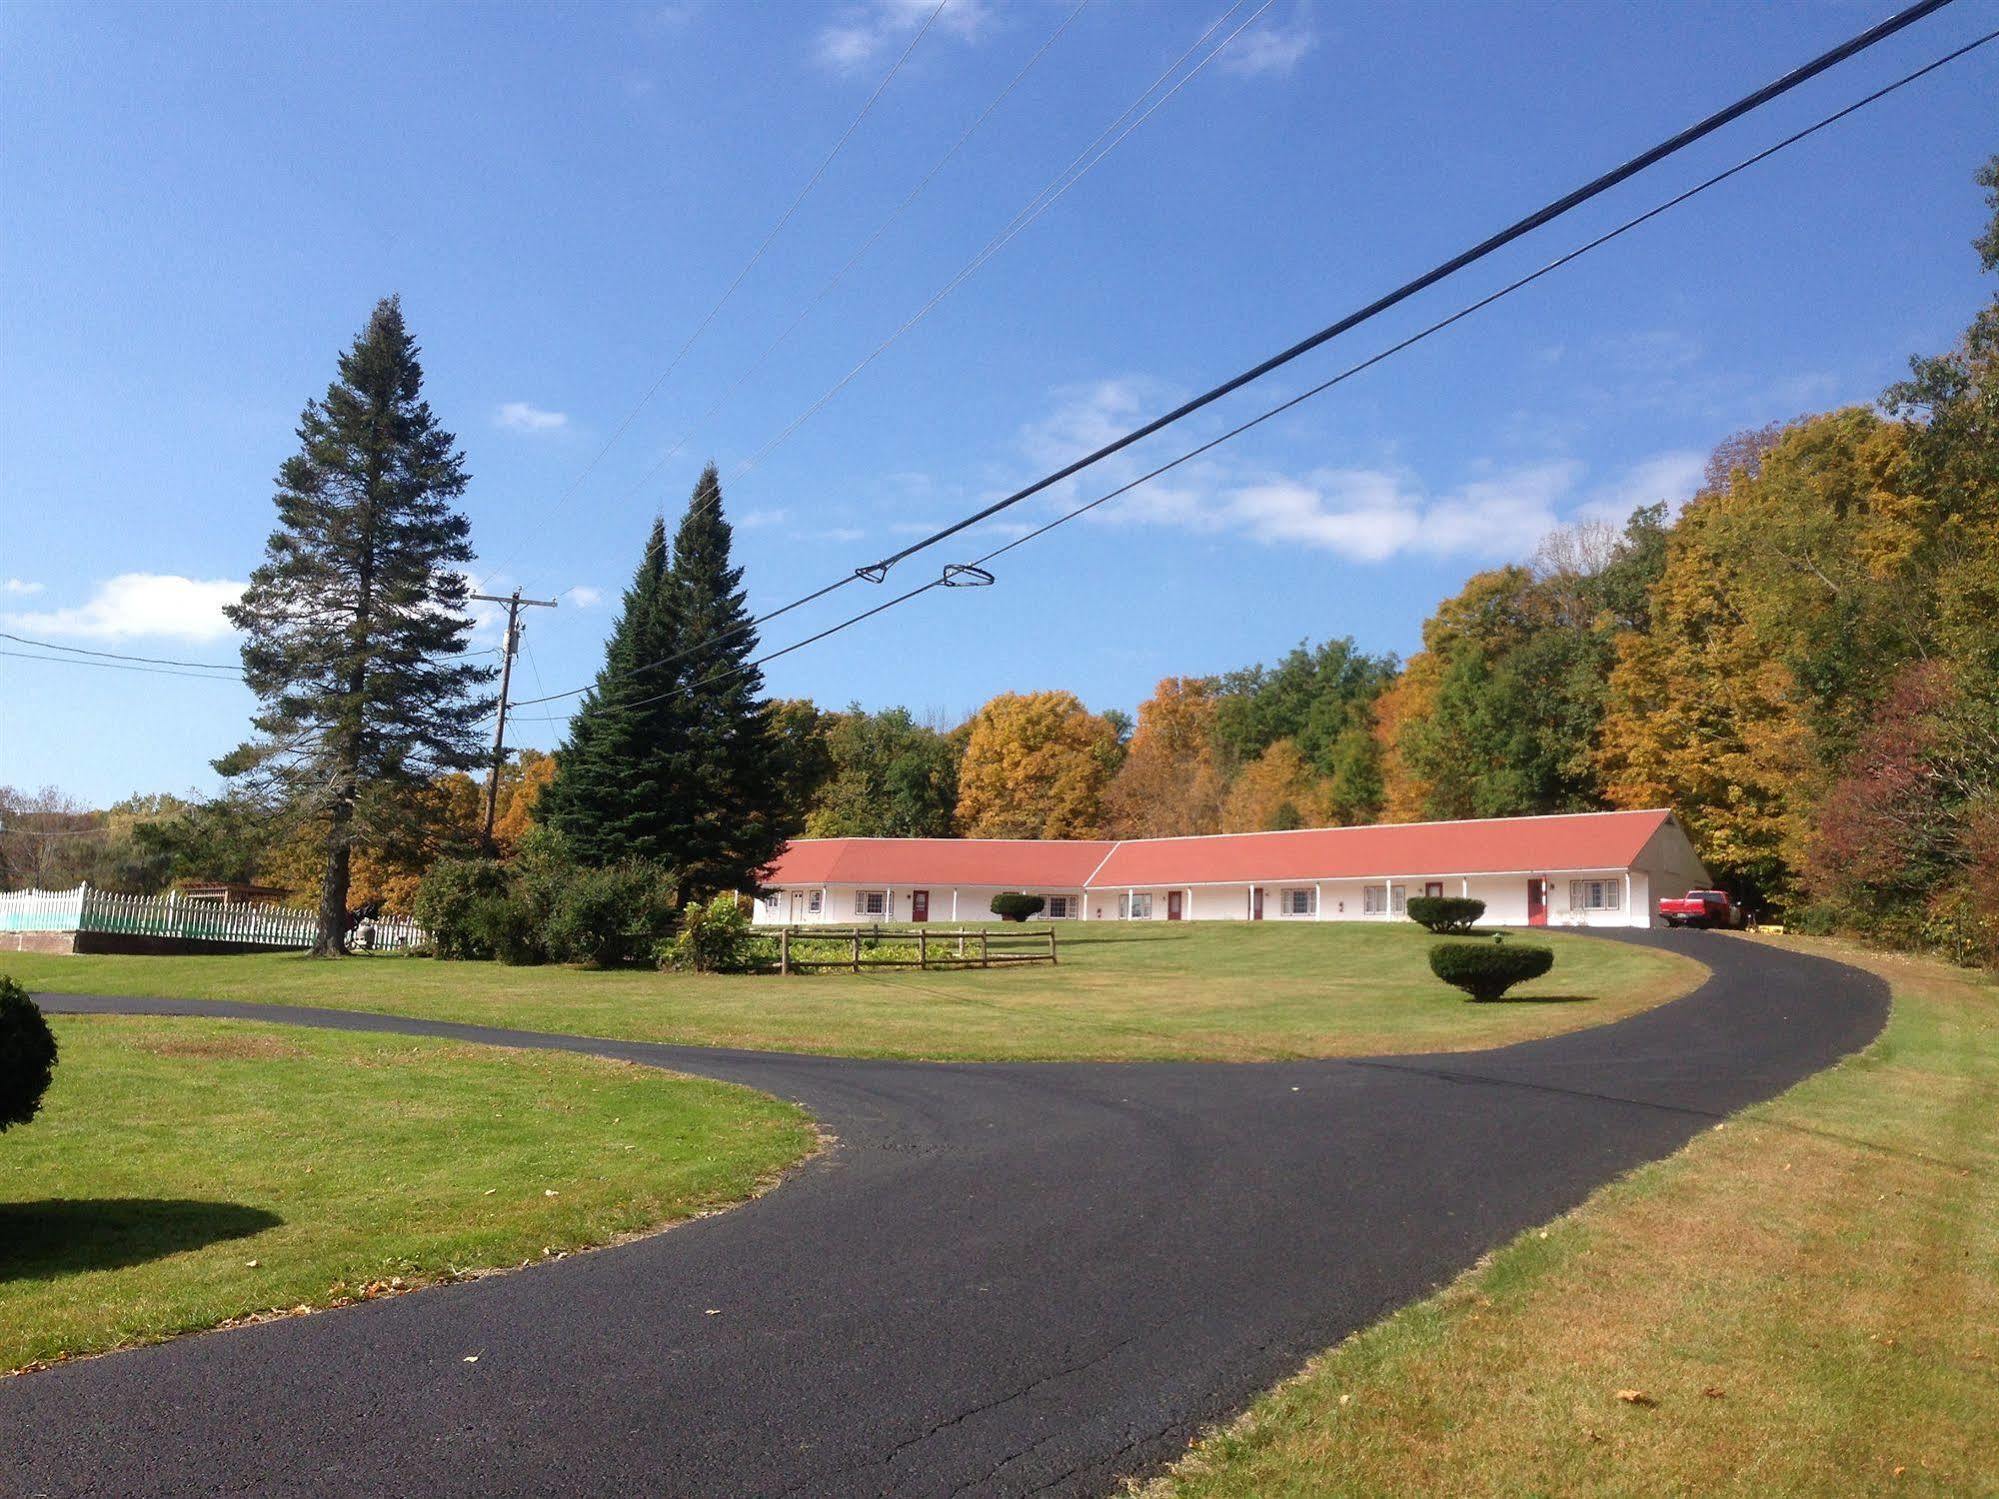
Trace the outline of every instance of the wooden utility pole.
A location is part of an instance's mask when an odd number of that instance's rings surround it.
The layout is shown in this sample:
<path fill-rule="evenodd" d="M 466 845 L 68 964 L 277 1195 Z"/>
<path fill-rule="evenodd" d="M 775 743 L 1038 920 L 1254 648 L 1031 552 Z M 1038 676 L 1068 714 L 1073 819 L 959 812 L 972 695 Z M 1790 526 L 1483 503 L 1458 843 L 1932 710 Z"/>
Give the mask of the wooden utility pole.
<path fill-rule="evenodd" d="M 507 605 L 508 613 L 499 699 L 491 762 L 485 796 L 482 841 L 489 853 L 493 846 L 493 830 L 496 818 L 498 782 L 505 754 L 505 732 L 512 663 L 517 650 L 521 627 L 518 622 L 519 610 L 524 607 L 556 607 L 556 600 L 539 601 L 523 598 L 518 587 L 509 596 L 469 595 L 471 599 Z"/>

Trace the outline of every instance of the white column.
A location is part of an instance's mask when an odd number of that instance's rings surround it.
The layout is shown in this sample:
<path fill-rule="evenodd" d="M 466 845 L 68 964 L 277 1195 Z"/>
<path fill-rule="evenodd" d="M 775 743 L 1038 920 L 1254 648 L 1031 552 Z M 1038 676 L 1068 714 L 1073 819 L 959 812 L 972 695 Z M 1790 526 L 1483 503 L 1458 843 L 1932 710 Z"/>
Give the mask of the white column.
<path fill-rule="evenodd" d="M 1322 884 L 1315 882 L 1314 889 L 1314 920 L 1324 920 L 1324 897 Z"/>
<path fill-rule="evenodd" d="M 1632 876 L 1628 867 L 1623 874 L 1623 900 L 1624 904 L 1623 925 L 1637 925 L 1632 906 Z"/>
<path fill-rule="evenodd" d="M 1461 897 L 1469 898 L 1469 884 L 1468 877 L 1461 877 Z"/>
<path fill-rule="evenodd" d="M 952 890 L 952 919 L 954 923 L 958 921 L 958 890 L 955 886 Z"/>

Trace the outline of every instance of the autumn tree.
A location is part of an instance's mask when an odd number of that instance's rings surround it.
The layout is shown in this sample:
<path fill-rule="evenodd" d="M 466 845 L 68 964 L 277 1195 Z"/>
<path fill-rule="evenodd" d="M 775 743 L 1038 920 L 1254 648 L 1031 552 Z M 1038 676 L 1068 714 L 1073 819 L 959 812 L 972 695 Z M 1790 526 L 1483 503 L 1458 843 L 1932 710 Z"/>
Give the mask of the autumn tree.
<path fill-rule="evenodd" d="M 1005 693 L 991 700 L 970 720 L 959 780 L 957 823 L 964 837 L 1067 838 L 1097 836 L 1103 823 L 1103 798 L 1116 748 L 1116 730 L 1065 690 L 1025 694 Z"/>
<path fill-rule="evenodd" d="M 423 373 L 397 298 L 380 301 L 322 399 L 308 402 L 299 422 L 300 451 L 281 465 L 275 500 L 279 522 L 240 600 L 224 611 L 243 635 L 244 679 L 261 702 L 252 720 L 258 736 L 216 763 L 223 774 L 267 785 L 311 822 L 321 852 L 315 955 L 345 953 L 350 876 L 355 848 L 386 845 L 407 832 L 394 821 L 409 800 L 397 792 L 478 763 L 492 667 L 466 660 L 469 523 L 454 507 L 469 482 L 454 436 L 440 426 L 422 396 Z"/>
<path fill-rule="evenodd" d="M 1121 762 L 1104 795 L 1104 830 L 1109 836 L 1131 838 L 1212 833 L 1220 828 L 1221 807 L 1227 788 L 1217 761 L 1214 743 L 1215 701 L 1208 684 L 1197 678 L 1165 678 L 1138 710 L 1137 724 Z"/>
<path fill-rule="evenodd" d="M 1239 772 L 1229 791 L 1221 819 L 1222 832 L 1277 831 L 1324 825 L 1338 821 L 1330 806 L 1331 785 L 1317 774 L 1294 740 L 1286 738 L 1275 741 Z"/>

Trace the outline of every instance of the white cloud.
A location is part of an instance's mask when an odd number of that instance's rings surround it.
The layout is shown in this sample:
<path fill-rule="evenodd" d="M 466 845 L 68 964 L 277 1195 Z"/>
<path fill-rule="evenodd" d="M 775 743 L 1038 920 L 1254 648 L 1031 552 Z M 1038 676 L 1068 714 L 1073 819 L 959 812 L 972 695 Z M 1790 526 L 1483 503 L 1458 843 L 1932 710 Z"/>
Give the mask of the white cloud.
<path fill-rule="evenodd" d="M 103 582 L 83 605 L 55 610 L 1 615 L 12 627 L 38 634 L 110 640 L 155 637 L 201 642 L 220 640 L 234 632 L 221 611 L 224 605 L 237 601 L 246 584 L 227 580 L 197 580 L 177 575 L 126 573 Z"/>
<path fill-rule="evenodd" d="M 1227 72 L 1244 77 L 1270 76 L 1283 77 L 1290 75 L 1320 39 L 1311 23 L 1307 7 L 1302 5 L 1290 23 L 1269 22 L 1246 30 L 1221 54 L 1220 65 Z"/>
<path fill-rule="evenodd" d="M 751 530 L 779 527 L 787 522 L 789 514 L 787 509 L 779 507 L 759 510 L 750 510 L 743 512 L 734 519 L 733 524 L 737 528 Z"/>
<path fill-rule="evenodd" d="M 567 427 L 569 419 L 566 413 L 541 409 L 524 402 L 509 402 L 502 405 L 497 412 L 496 421 L 502 427 L 509 430 L 530 433 L 546 433 L 558 431 Z"/>
<path fill-rule="evenodd" d="M 900 47 L 938 10 L 934 0 L 865 0 L 842 10 L 835 20 L 821 29 L 816 39 L 816 53 L 822 65 L 841 72 L 856 70 L 886 53 L 891 46 Z M 984 0 L 948 0 L 929 30 L 932 37 L 944 36 L 967 42 L 978 40 L 992 18 Z"/>
<path fill-rule="evenodd" d="M 1616 481 L 1595 489 L 1579 509 L 1580 516 L 1621 527 L 1635 509 L 1665 500 L 1671 514 L 1676 514 L 1699 488 L 1706 466 L 1706 456 L 1701 451 L 1682 449 L 1664 452 L 1638 462 Z"/>
<path fill-rule="evenodd" d="M 1225 447 L 1155 478 L 1089 514 L 1100 523 L 1167 526 L 1210 535 L 1233 535 L 1265 545 L 1314 548 L 1364 563 L 1383 563 L 1402 557 L 1460 557 L 1483 561 L 1526 559 L 1547 533 L 1568 520 L 1605 519 L 1621 525 L 1633 507 L 1664 499 L 1676 509 L 1697 489 L 1705 461 L 1698 451 L 1672 450 L 1649 456 L 1608 481 L 1586 486 L 1586 465 L 1570 458 L 1478 467 L 1450 487 L 1434 487 L 1406 466 L 1327 466 L 1289 471 L 1251 462 L 1244 452 Z M 1050 416 L 1023 429 L 1021 443 L 1032 464 L 1053 468 L 1096 449 L 1181 398 L 1171 388 L 1127 377 L 1060 391 Z M 1195 434 L 1185 432 L 1178 440 L 1116 455 L 1049 492 L 1053 509 L 1065 511 L 1139 478 Z"/>
<path fill-rule="evenodd" d="M 45 588 L 43 584 L 10 577 L 0 583 L 0 594 L 11 596 L 27 596 L 40 593 Z"/>
<path fill-rule="evenodd" d="M 603 594 L 600 589 L 587 585 L 577 585 L 568 590 L 567 596 L 577 607 L 587 609 L 597 607 L 603 601 Z"/>

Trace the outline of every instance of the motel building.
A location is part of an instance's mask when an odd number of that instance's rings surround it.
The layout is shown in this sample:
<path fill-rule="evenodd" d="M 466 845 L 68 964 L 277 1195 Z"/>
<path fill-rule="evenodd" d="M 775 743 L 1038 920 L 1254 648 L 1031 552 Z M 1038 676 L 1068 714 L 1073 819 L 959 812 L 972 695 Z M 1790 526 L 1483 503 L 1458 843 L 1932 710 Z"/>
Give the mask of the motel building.
<path fill-rule="evenodd" d="M 1392 921 L 1405 918 L 1407 899 L 1427 895 L 1469 896 L 1486 902 L 1485 923 L 1496 925 L 1642 927 L 1656 925 L 1657 900 L 1710 885 L 1706 870 L 1671 811 L 1652 810 L 1125 840 L 1036 840 L 837 838 L 795 840 L 772 866 L 753 918 L 766 925 L 987 922 L 993 895 L 1014 890 L 1044 896 L 1043 920 L 1191 920 Z"/>

